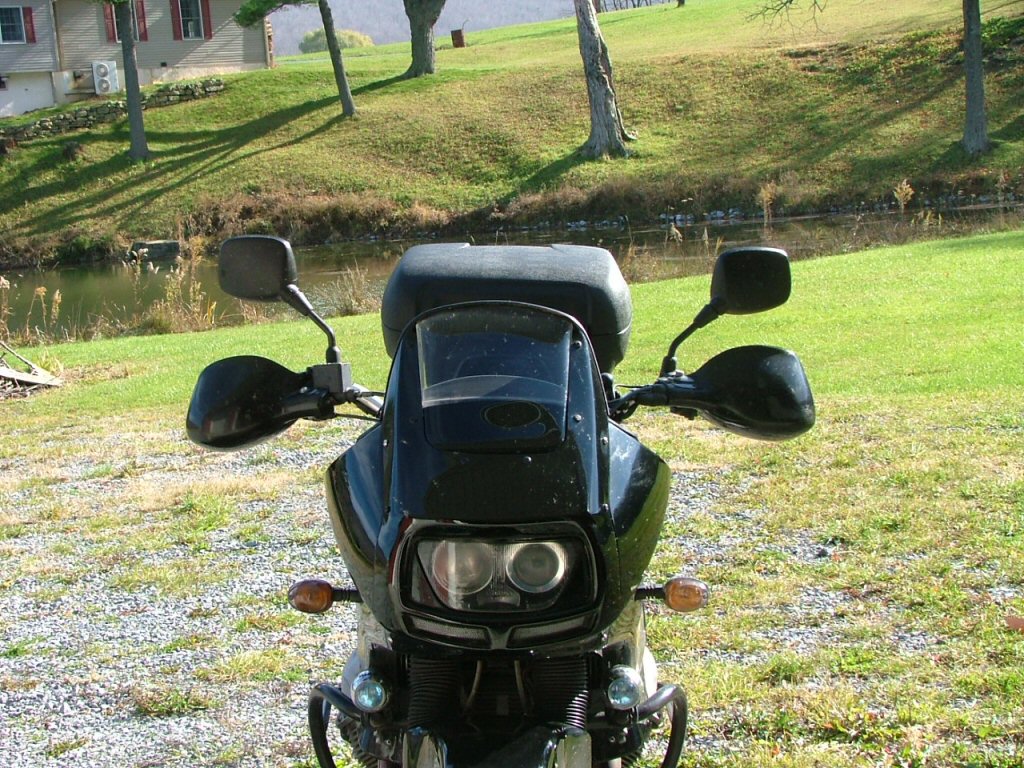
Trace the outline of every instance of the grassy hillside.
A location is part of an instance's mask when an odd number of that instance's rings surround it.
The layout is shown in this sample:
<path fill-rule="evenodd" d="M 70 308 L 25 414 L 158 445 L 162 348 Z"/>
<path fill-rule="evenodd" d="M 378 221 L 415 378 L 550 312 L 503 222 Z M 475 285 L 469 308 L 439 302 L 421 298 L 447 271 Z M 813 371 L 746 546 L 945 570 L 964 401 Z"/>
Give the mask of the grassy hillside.
<path fill-rule="evenodd" d="M 904 177 L 919 191 L 916 199 L 963 190 L 1020 188 L 1024 153 L 1021 104 L 1024 70 L 1019 46 L 998 50 L 988 73 L 989 126 L 997 148 L 978 165 L 958 150 L 963 96 L 957 44 L 958 11 L 955 4 L 863 0 L 852 15 L 832 6 L 816 20 L 794 14 L 793 23 L 771 26 L 749 19 L 760 0 L 706 1 L 679 8 L 670 5 L 602 15 L 626 122 L 639 136 L 632 159 L 584 163 L 574 151 L 588 136 L 588 114 L 573 20 L 566 20 L 471 34 L 467 49 L 439 51 L 439 75 L 414 81 L 397 80 L 408 64 L 407 46 L 383 46 L 345 54 L 360 114 L 353 120 L 341 119 L 328 62 L 321 56 L 283 60 L 277 69 L 231 77 L 223 95 L 145 114 L 152 161 L 132 166 L 124 156 L 128 130 L 123 123 L 68 137 L 26 142 L 0 165 L 0 250 L 43 249 L 74 232 L 100 238 L 226 234 L 242 230 L 276 231 L 304 243 L 395 227 L 434 229 L 475 211 L 475 225 L 498 226 L 507 219 L 628 213 L 639 218 L 671 209 L 696 213 L 733 205 L 756 211 L 759 186 L 777 183 L 776 206 L 796 210 L 885 199 Z M 84 159 L 68 163 L 60 150 L 71 137 L 84 146 Z M 1005 4 L 989 13 L 1020 16 L 1021 8 Z"/>
<path fill-rule="evenodd" d="M 809 434 L 781 445 L 751 441 L 650 409 L 628 423 L 676 469 L 678 484 L 711 500 L 674 506 L 651 570 L 651 582 L 682 569 L 712 584 L 712 605 L 699 613 L 679 617 L 654 607 L 648 631 L 665 680 L 684 681 L 691 699 L 691 738 L 684 764 L 693 768 L 851 766 L 1018 766 L 1024 698 L 1024 643 L 1006 619 L 1024 615 L 1024 446 L 1020 320 L 1024 314 L 1024 232 L 873 250 L 794 264 L 794 296 L 785 307 L 760 315 L 724 318 L 683 345 L 679 361 L 688 370 L 717 350 L 740 343 L 780 344 L 799 351 L 815 391 L 819 421 Z M 301 424 L 230 464 L 185 442 L 182 419 L 194 376 L 221 355 L 268 354 L 296 368 L 322 358 L 323 338 L 309 323 L 289 322 L 188 334 L 49 346 L 47 365 L 64 362 L 67 388 L 1 404 L 9 430 L 0 436 L 0 547 L 5 591 L 29 593 L 27 606 L 46 615 L 100 608 L 81 601 L 98 562 L 103 564 L 104 605 L 160 589 L 151 610 L 175 612 L 189 595 L 218 593 L 224 558 L 258 540 L 288 546 L 273 526 L 292 519 L 309 547 L 323 546 L 324 570 L 333 567 L 319 489 L 321 468 L 307 464 L 311 446 L 329 446 L 331 455 L 352 435 L 339 424 Z M 282 592 L 253 604 L 266 628 L 286 625 L 294 667 L 233 681 L 230 693 L 169 663 L 154 663 L 154 647 L 113 641 L 98 647 L 66 646 L 61 669 L 113 656 L 131 671 L 130 689 L 169 699 L 185 690 L 219 718 L 241 692 L 267 692 L 249 712 L 256 723 L 277 722 L 280 711 L 293 711 L 294 733 L 261 727 L 260 742 L 297 742 L 296 758 L 273 761 L 244 753 L 250 765 L 310 766 L 300 708 L 306 679 L 339 676 L 345 638 L 325 644 L 323 621 L 298 617 L 285 606 Z M 635 327 L 629 357 L 619 371 L 621 381 L 647 381 L 656 371 L 666 344 L 707 297 L 708 278 L 701 277 L 635 286 Z M 379 387 L 387 374 L 378 318 L 370 315 L 338 321 L 339 336 L 360 382 Z M 222 621 L 178 642 L 197 646 L 204 669 L 222 670 L 253 643 L 251 626 Z M 180 474 L 203 464 L 231 468 L 213 481 L 183 481 Z M 137 704 L 131 722 L 158 723 L 166 708 Z M 26 643 L 0 648 L 8 656 L 42 653 Z M 22 616 L 6 615 L 0 626 L 20 627 Z M 228 544 L 210 551 L 208 537 Z M 195 766 L 224 762 L 196 758 Z"/>

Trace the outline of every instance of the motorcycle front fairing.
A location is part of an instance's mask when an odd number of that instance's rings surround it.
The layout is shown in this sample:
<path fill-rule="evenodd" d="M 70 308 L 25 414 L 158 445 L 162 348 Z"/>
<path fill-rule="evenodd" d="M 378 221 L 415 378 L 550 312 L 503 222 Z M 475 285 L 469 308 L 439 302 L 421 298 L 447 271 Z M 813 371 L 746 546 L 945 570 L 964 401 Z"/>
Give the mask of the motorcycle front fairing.
<path fill-rule="evenodd" d="M 543 307 L 511 302 L 474 302 L 433 309 L 413 320 L 398 341 L 381 419 L 332 465 L 328 475 L 329 511 L 339 547 L 362 599 L 357 648 L 346 668 L 340 692 L 353 696 L 359 678 L 371 674 L 392 692 L 386 710 L 342 728 L 346 738 L 369 755 L 410 766 L 531 766 L 579 768 L 638 752 L 652 727 L 651 715 L 608 718 L 605 690 L 611 668 L 624 664 L 640 672 L 648 697 L 654 694 L 658 677 L 646 644 L 642 608 L 633 595 L 655 546 L 667 503 L 670 471 L 656 455 L 609 419 L 602 378 L 586 332 L 572 317 Z"/>
<path fill-rule="evenodd" d="M 411 322 L 398 343 L 387 390 L 382 420 L 331 466 L 328 478 L 330 514 L 336 537 L 353 580 L 377 620 L 391 633 L 416 645 L 483 650 L 544 649 L 549 654 L 599 648 L 605 631 L 629 603 L 652 554 L 667 502 L 670 472 L 661 460 L 608 418 L 603 385 L 586 332 L 572 317 L 543 307 L 511 302 L 475 302 L 434 309 Z M 445 557 L 465 563 L 467 552 L 487 560 L 485 585 L 459 584 L 446 591 Z M 513 559 L 533 542 L 534 569 L 548 568 L 557 585 L 529 582 L 516 584 Z"/>

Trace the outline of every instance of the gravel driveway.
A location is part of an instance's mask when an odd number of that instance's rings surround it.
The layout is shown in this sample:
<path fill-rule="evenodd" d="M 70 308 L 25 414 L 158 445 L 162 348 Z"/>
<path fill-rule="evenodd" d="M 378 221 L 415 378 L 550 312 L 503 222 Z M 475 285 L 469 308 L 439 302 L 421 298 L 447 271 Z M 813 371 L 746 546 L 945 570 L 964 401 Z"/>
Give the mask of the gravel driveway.
<path fill-rule="evenodd" d="M 344 583 L 344 568 L 335 552 L 320 485 L 310 468 L 325 467 L 355 434 L 331 428 L 331 436 L 310 447 L 260 447 L 257 461 L 250 452 L 219 454 L 197 451 L 179 434 L 165 434 L 166 452 L 131 456 L 123 438 L 103 438 L 114 460 L 71 460 L 44 483 L 22 482 L 22 489 L 0 491 L 0 509 L 38 518 L 41 510 L 67 505 L 100 516 L 123 510 L 130 517 L 132 503 L 148 508 L 154 487 L 195 488 L 292 471 L 300 475 L 294 490 L 238 503 L 243 517 L 259 522 L 242 527 L 232 524 L 210 531 L 199 554 L 187 546 L 133 547 L 134 555 L 121 557 L 108 535 L 90 541 L 88 520 L 82 525 L 33 523 L 0 543 L 0 562 L 4 563 L 0 608 L 0 766 L 127 766 L 304 765 L 311 755 L 305 730 L 305 702 L 309 685 L 345 659 L 354 628 L 354 608 L 342 605 L 322 617 L 307 618 L 288 609 L 285 597 L 289 585 L 299 577 L 318 575 Z M 138 584 L 130 576 L 199 562 L 215 572 L 209 589 L 166 589 Z M 280 660 L 289 662 L 253 683 L 237 680 L 229 660 Z M 0 458 L 0 477 L 32 477 L 35 466 L 29 460 Z M 73 430 L 62 441 L 84 439 Z"/>
<path fill-rule="evenodd" d="M 289 766 L 314 766 L 305 725 L 306 694 L 311 683 L 338 677 L 354 636 L 354 608 L 343 605 L 318 618 L 291 612 L 284 596 L 295 579 L 314 575 L 346 583 L 324 508 L 320 472 L 359 432 L 356 426 L 311 427 L 249 451 L 221 455 L 195 449 L 175 428 L 150 436 L 141 448 L 137 435 L 95 435 L 84 425 L 69 427 L 51 439 L 62 460 L 41 463 L 7 450 L 0 459 L 0 509 L 28 524 L 10 527 L 0 546 L 3 575 L 0 594 L 0 767 Z M 169 523 L 150 526 L 150 518 L 164 516 L 187 493 L 228 488 L 237 500 L 233 520 L 204 534 L 199 548 L 190 538 L 164 540 Z M 694 510 L 706 511 L 722 490 L 706 477 L 677 475 L 669 515 L 677 522 Z M 708 542 L 666 540 L 693 569 L 728 555 L 756 522 L 739 520 L 734 536 Z M 80 458 L 73 444 L 88 440 L 90 458 Z M 176 573 L 180 582 L 160 585 L 159 576 Z M 821 643 L 821 622 L 805 642 Z M 814 558 L 820 551 L 794 551 L 793 556 Z M 13 431 L 4 437 L 15 442 L 24 437 Z"/>

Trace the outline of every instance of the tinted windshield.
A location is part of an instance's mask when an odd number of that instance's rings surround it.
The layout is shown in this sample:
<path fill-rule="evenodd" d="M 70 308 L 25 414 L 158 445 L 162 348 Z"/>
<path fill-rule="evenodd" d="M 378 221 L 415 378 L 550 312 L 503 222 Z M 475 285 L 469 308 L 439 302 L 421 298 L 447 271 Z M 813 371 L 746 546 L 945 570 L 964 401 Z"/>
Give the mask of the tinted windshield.
<path fill-rule="evenodd" d="M 457 308 L 430 315 L 417 323 L 417 336 L 421 390 L 428 440 L 439 448 L 494 451 L 510 449 L 535 449 L 559 444 L 564 437 L 569 360 L 572 326 L 566 318 L 543 311 L 509 305 L 483 305 Z"/>

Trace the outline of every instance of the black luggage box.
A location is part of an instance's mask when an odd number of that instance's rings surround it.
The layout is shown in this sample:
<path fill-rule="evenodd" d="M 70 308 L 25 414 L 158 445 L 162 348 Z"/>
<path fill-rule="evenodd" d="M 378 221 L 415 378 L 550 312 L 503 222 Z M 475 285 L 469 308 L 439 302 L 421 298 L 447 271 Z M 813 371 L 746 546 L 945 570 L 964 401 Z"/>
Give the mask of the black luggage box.
<path fill-rule="evenodd" d="M 401 333 L 409 322 L 423 312 L 443 305 L 480 300 L 505 300 L 532 303 L 561 311 L 576 318 L 589 334 L 601 371 L 610 372 L 625 356 L 631 328 L 632 310 L 629 289 L 614 259 L 606 249 L 572 245 L 534 246 L 472 246 L 462 243 L 416 245 L 405 253 L 392 275 L 384 292 L 381 314 L 384 339 L 387 353 L 393 357 Z"/>

